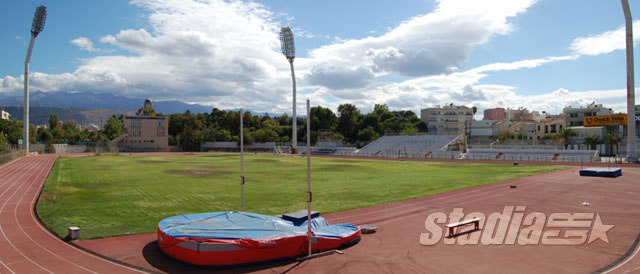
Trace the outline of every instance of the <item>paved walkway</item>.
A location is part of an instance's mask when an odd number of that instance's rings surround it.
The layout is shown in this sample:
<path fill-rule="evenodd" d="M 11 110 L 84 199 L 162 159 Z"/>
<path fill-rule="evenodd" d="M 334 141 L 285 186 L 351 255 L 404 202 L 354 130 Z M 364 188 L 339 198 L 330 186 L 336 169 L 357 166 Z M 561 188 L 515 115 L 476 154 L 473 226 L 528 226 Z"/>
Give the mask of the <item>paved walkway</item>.
<path fill-rule="evenodd" d="M 56 159 L 55 155 L 43 155 L 39 156 L 22 158 L 7 164 L 0 166 L 0 273 L 138 273 L 142 271 L 103 259 L 78 249 L 62 241 L 42 226 L 34 213 L 34 207 L 45 181 Z"/>

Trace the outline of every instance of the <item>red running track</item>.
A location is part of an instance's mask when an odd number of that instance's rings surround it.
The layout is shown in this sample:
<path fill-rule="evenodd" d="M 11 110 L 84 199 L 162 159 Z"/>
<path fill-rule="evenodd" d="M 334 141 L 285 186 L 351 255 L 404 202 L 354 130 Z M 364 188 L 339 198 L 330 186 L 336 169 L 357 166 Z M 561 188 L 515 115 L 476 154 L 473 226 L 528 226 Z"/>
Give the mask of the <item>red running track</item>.
<path fill-rule="evenodd" d="M 145 273 L 145 272 L 101 258 L 76 248 L 62 241 L 57 237 L 49 232 L 39 221 L 34 213 L 34 207 L 48 175 L 56 160 L 57 155 L 43 155 L 32 157 L 25 157 L 4 165 L 0 167 L 0 273 Z"/>

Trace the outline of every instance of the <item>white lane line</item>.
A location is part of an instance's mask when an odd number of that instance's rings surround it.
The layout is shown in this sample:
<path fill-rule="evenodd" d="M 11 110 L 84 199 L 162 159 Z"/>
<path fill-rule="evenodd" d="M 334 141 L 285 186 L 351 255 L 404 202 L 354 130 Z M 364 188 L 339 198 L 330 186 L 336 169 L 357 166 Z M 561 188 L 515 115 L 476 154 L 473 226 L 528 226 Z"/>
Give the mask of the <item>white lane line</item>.
<path fill-rule="evenodd" d="M 390 218 L 396 216 L 400 217 L 420 209 L 429 208 L 428 206 L 419 206 L 418 205 L 443 199 L 448 199 L 447 202 L 463 199 L 464 200 L 471 198 L 471 197 L 482 196 L 481 198 L 463 202 L 467 203 L 481 200 L 501 194 L 506 191 L 504 189 L 504 184 L 501 183 L 500 186 L 481 189 L 477 189 L 473 191 L 459 193 L 448 196 L 444 196 L 413 204 L 391 208 L 395 209 L 408 206 L 417 206 L 408 210 L 397 211 L 384 215 L 380 215 L 363 219 L 367 221 L 381 220 L 379 219 Z M 519 185 L 526 184 L 525 186 L 520 187 L 520 189 L 524 189 L 546 183 L 541 180 L 531 180 L 519 184 Z M 483 196 L 498 192 L 500 193 L 489 196 Z M 332 218 L 331 221 L 334 222 L 338 218 Z M 448 206 L 439 206 L 438 208 L 444 208 Z M 376 211 L 370 213 L 378 213 L 382 211 Z M 365 221 L 358 221 L 358 223 L 365 223 Z M 350 217 L 350 215 L 342 218 L 343 219 Z M 366 214 L 359 214 L 360 216 Z M 352 216 L 358 216 L 357 214 Z M 472 193 L 477 192 L 479 193 Z"/>
<path fill-rule="evenodd" d="M 431 199 L 430 199 L 415 203 L 400 205 L 392 207 L 370 212 L 361 213 L 353 215 L 334 218 L 332 218 L 332 221 L 343 219 L 350 219 L 357 216 L 361 216 L 375 214 L 386 211 L 396 210 L 402 208 L 409 207 L 413 207 L 417 205 L 428 203 L 439 200 L 444 199 L 451 198 L 455 198 L 459 196 L 463 196 L 467 195 L 471 193 L 480 192 L 485 192 L 476 194 L 483 194 L 491 190 L 501 190 L 499 189 L 505 186 L 505 182 L 499 182 L 501 183 L 494 184 L 484 188 L 481 186 L 477 189 L 472 190 L 461 193 L 452 194 L 447 196 L 443 196 Z M 532 182 L 537 184 L 537 181 Z M 566 171 L 571 170 L 570 168 Z M 556 173 L 555 171 L 551 173 Z M 490 192 L 496 192 L 492 191 Z"/>
<path fill-rule="evenodd" d="M 28 235 L 19 221 L 17 217 L 18 215 L 18 208 L 22 203 L 23 199 L 28 195 L 31 189 L 27 189 L 23 194 L 21 198 L 16 205 L 14 209 L 14 219 L 20 230 L 30 241 L 38 246 L 43 250 L 67 263 L 89 272 L 94 273 L 98 273 L 66 259 L 55 253 L 43 246 Z M 34 180 L 31 180 L 30 188 L 36 184 L 40 184 L 39 180 L 40 176 L 44 173 L 49 171 L 49 168 L 44 168 L 40 167 L 40 170 L 37 176 Z M 36 194 L 29 206 L 30 209 L 34 209 L 33 205 L 37 196 Z M 32 220 L 37 220 L 33 214 L 33 210 L 29 210 L 31 214 Z M 50 161 L 46 161 L 43 165 L 51 165 Z"/>
<path fill-rule="evenodd" d="M 631 260 L 637 255 L 640 250 L 640 243 L 636 248 L 635 252 L 630 256 L 622 262 L 614 267 L 610 269 L 605 272 L 602 273 L 604 274 L 609 273 L 619 268 L 627 263 Z M 640 267 L 639 267 L 635 269 L 640 269 Z"/>
<path fill-rule="evenodd" d="M 0 230 L 3 236 L 12 247 L 21 255 L 30 262 L 34 264 L 36 266 L 49 273 L 53 273 L 39 264 L 32 260 L 19 250 L 12 242 L 7 236 L 4 230 Z M 17 187 L 14 193 L 9 197 L 6 200 L 0 208 L 0 213 L 2 212 L 4 208 L 13 197 L 16 193 L 18 193 L 21 188 L 27 184 L 23 183 Z M 40 160 L 41 159 L 37 159 L 31 162 L 37 166 L 38 160 Z M 33 174 L 30 174 L 27 178 L 27 179 L 31 178 Z M 26 176 L 27 173 L 22 174 Z M 18 182 L 17 180 L 16 183 Z"/>
<path fill-rule="evenodd" d="M 16 274 L 15 273 L 12 269 L 11 269 L 1 260 L 0 259 L 0 264 L 2 264 L 2 266 L 3 266 L 12 273 Z M 0 232 L 2 229 L 1 224 L 0 226 Z"/>
<path fill-rule="evenodd" d="M 65 243 L 61 243 L 65 246 L 71 248 L 71 249 L 80 253 L 94 258 L 106 263 L 127 269 L 135 272 L 142 273 L 149 273 L 146 271 L 144 271 L 111 261 L 80 249 Z M 33 220 L 44 233 L 57 241 L 62 241 L 58 237 L 54 235 L 47 229 L 39 221 L 33 214 L 35 207 L 35 201 L 38 196 L 36 193 L 32 202 L 31 212 Z M 41 191 L 44 186 L 45 180 L 38 188 Z"/>

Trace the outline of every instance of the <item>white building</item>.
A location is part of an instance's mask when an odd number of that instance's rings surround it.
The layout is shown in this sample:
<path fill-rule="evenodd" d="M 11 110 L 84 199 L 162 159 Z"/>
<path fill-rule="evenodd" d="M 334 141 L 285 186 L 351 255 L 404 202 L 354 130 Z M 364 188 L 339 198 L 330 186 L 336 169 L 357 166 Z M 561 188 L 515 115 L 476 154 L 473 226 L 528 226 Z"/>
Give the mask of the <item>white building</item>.
<path fill-rule="evenodd" d="M 9 120 L 11 115 L 7 112 L 3 110 L 1 110 L 0 113 L 0 119 L 7 120 Z"/>
<path fill-rule="evenodd" d="M 613 114 L 612 108 L 605 108 L 602 104 L 598 104 L 592 103 L 585 108 L 581 107 L 577 108 L 571 107 L 567 107 L 562 110 L 565 115 L 566 123 L 565 127 L 584 126 L 584 117 L 597 116 L 605 115 L 609 115 Z"/>
<path fill-rule="evenodd" d="M 421 109 L 421 120 L 427 125 L 429 134 L 442 135 L 457 135 L 465 133 L 466 126 L 470 126 L 471 121 L 473 121 L 473 111 L 471 108 L 464 106 L 456 106 L 452 104 L 442 107 L 438 105 L 434 108 Z"/>

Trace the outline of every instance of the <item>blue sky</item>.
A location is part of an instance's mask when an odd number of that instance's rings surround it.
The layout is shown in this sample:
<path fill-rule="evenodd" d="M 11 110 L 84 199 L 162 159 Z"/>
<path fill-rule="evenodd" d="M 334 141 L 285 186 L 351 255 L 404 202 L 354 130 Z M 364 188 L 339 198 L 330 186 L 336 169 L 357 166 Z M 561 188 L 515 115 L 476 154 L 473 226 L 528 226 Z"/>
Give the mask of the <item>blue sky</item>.
<path fill-rule="evenodd" d="M 22 93 L 23 64 L 29 39 L 31 22 L 36 6 L 45 5 L 49 12 L 44 32 L 37 38 L 31 64 L 31 89 L 48 92 L 63 91 L 89 91 L 165 100 L 174 99 L 226 109 L 240 107 L 258 112 L 291 113 L 291 82 L 288 63 L 279 51 L 278 31 L 281 26 L 290 26 L 295 33 L 299 113 L 305 100 L 337 110 L 339 104 L 352 103 L 367 113 L 376 103 L 386 103 L 393 109 L 406 109 L 418 112 L 422 108 L 451 103 L 477 107 L 481 110 L 494 107 L 526 107 L 532 110 L 557 112 L 566 106 L 581 106 L 596 101 L 623 113 L 626 109 L 624 41 L 620 36 L 624 22 L 620 1 L 535 0 L 343 1 L 270 1 L 241 2 L 178 0 L 90 1 L 24 1 L 9 1 L 0 11 L 0 61 L 0 94 L 17 95 Z M 630 0 L 632 14 L 640 17 L 640 4 Z"/>

